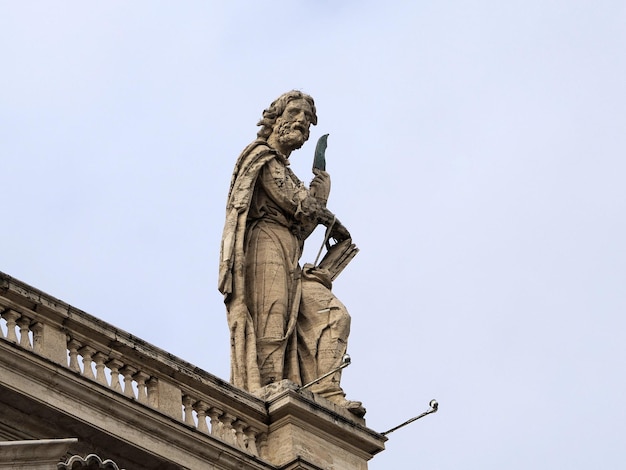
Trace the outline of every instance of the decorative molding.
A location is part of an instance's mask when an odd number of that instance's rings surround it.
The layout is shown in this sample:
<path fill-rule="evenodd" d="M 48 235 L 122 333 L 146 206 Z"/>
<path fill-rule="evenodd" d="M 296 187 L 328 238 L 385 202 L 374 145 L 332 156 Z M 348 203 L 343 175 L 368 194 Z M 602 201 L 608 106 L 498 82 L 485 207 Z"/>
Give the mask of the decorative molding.
<path fill-rule="evenodd" d="M 123 470 L 125 469 L 120 469 L 116 463 L 109 459 L 103 461 L 97 454 L 90 454 L 83 458 L 83 457 L 76 455 L 72 456 L 65 462 L 57 463 L 57 470 L 76 470 L 80 469 L 97 470 L 101 469 L 104 470 Z"/>

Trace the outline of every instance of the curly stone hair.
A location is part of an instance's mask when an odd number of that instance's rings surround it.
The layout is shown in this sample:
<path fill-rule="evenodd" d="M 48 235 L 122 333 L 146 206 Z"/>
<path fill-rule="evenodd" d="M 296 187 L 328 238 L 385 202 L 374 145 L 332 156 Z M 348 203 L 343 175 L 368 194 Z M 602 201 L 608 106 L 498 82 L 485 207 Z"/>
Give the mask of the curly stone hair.
<path fill-rule="evenodd" d="M 268 108 L 263 111 L 263 115 L 261 119 L 257 124 L 258 126 L 262 126 L 257 135 L 259 138 L 266 139 L 271 135 L 275 122 L 283 113 L 288 103 L 297 99 L 304 99 L 310 104 L 313 115 L 313 117 L 310 124 L 317 125 L 317 118 L 315 105 L 312 97 L 297 90 L 292 90 L 292 91 L 285 93 L 275 100 Z"/>

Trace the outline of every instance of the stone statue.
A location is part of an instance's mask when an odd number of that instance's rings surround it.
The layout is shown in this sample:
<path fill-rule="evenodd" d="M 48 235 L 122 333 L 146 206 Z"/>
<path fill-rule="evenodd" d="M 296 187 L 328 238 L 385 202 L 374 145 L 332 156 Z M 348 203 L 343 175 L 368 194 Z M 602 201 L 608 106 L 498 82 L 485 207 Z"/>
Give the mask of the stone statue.
<path fill-rule="evenodd" d="M 316 266 L 308 264 L 301 268 L 299 262 L 305 240 L 319 224 L 327 226 L 327 236 L 336 242 L 327 253 L 354 254 L 356 249 L 351 243 L 350 234 L 326 207 L 330 189 L 330 176 L 324 169 L 313 168 L 314 176 L 308 188 L 290 169 L 288 157 L 308 140 L 310 124 L 318 124 L 313 98 L 298 91 L 291 91 L 279 97 L 263 113 L 257 139 L 245 148 L 236 162 L 229 191 L 220 257 L 219 290 L 224 294 L 231 339 L 231 383 L 252 392 L 272 383 L 285 379 L 303 385 L 338 367 L 346 351 L 350 320 L 346 307 L 331 293 L 332 280 L 338 274 L 336 259 Z M 347 400 L 340 386 L 340 370 L 312 386 L 311 390 L 360 416 L 366 412 L 361 403 Z"/>

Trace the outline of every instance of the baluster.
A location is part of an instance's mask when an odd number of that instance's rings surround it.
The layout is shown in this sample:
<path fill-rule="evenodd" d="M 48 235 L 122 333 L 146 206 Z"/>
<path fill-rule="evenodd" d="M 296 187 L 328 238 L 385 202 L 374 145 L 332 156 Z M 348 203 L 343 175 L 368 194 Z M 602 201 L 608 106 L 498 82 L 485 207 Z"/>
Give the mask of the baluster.
<path fill-rule="evenodd" d="M 41 355 L 43 352 L 43 331 L 44 327 L 42 323 L 38 322 L 32 326 L 33 338 L 33 351 L 36 353 Z"/>
<path fill-rule="evenodd" d="M 78 357 L 78 350 L 81 346 L 81 343 L 75 340 L 68 337 L 68 341 L 67 345 L 69 352 L 69 368 L 76 372 L 81 372 L 77 357 Z"/>
<path fill-rule="evenodd" d="M 30 336 L 29 338 L 31 320 L 25 316 L 21 316 L 19 320 L 16 322 L 19 328 L 20 332 L 20 346 L 26 349 L 31 349 L 32 351 L 32 346 L 30 340 Z"/>
<path fill-rule="evenodd" d="M 194 408 L 196 412 L 197 420 L 198 422 L 197 429 L 202 432 L 209 433 L 209 431 L 206 420 L 206 416 L 208 408 L 209 408 L 207 404 L 202 401 L 195 402 Z"/>
<path fill-rule="evenodd" d="M 253 455 L 258 457 L 259 455 L 256 443 L 258 431 L 252 427 L 248 427 L 245 431 L 245 446 L 249 453 Z"/>
<path fill-rule="evenodd" d="M 148 402 L 148 399 L 146 387 L 146 382 L 151 376 L 141 371 L 139 371 L 133 376 L 137 384 L 138 394 L 138 398 L 137 396 L 139 402 L 144 404 Z"/>
<path fill-rule="evenodd" d="M 244 438 L 244 434 L 243 430 L 248 426 L 244 421 L 237 419 L 233 425 L 235 432 L 235 442 L 236 446 L 243 450 L 247 449 L 246 448 Z"/>
<path fill-rule="evenodd" d="M 137 373 L 138 369 L 128 365 L 125 365 L 120 371 L 124 378 L 124 395 L 131 398 L 135 398 L 134 391 L 132 387 L 133 375 Z"/>
<path fill-rule="evenodd" d="M 107 356 L 101 352 L 97 352 L 93 357 L 95 362 L 96 376 L 96 381 L 99 383 L 104 385 L 108 387 L 109 385 L 106 378 L 105 369 L 105 363 Z"/>
<path fill-rule="evenodd" d="M 184 422 L 189 425 L 195 427 L 196 425 L 192 415 L 193 407 L 192 409 L 193 399 L 188 395 L 184 395 L 182 401 L 184 409 Z"/>
<path fill-rule="evenodd" d="M 228 443 L 234 446 L 236 445 L 235 432 L 232 425 L 236 418 L 228 413 L 224 413 L 220 418 L 222 424 L 223 434 L 223 440 Z"/>
<path fill-rule="evenodd" d="M 122 389 L 119 378 L 120 373 L 120 369 L 123 365 L 123 363 L 117 359 L 110 359 L 106 364 L 109 369 L 110 369 L 111 373 L 111 383 L 110 387 L 115 391 L 122 393 Z"/>
<path fill-rule="evenodd" d="M 7 310 L 0 315 L 5 319 L 7 326 L 7 335 L 6 339 L 9 341 L 18 344 L 17 338 L 16 331 L 16 321 L 20 316 L 20 314 L 12 310 Z"/>
<path fill-rule="evenodd" d="M 223 434 L 222 425 L 219 418 L 223 413 L 223 411 L 215 407 L 211 407 L 208 411 L 208 414 L 210 418 L 211 430 L 211 435 L 219 439 L 223 439 Z"/>
<path fill-rule="evenodd" d="M 96 351 L 92 348 L 88 346 L 84 346 L 77 352 L 82 356 L 83 368 L 83 376 L 90 379 L 95 380 L 95 376 L 93 372 L 92 363 L 93 361 L 92 356 Z"/>
<path fill-rule="evenodd" d="M 158 380 L 153 376 L 147 383 L 148 404 L 153 408 L 157 408 L 159 407 L 158 384 Z"/>

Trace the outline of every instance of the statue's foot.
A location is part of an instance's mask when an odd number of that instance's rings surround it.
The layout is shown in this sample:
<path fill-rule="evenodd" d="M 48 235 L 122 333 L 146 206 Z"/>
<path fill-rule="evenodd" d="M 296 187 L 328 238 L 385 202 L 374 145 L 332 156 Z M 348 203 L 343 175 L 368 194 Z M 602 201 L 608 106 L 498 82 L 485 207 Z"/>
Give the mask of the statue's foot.
<path fill-rule="evenodd" d="M 366 413 L 366 409 L 365 408 L 360 401 L 354 401 L 346 400 L 348 404 L 346 407 L 348 411 L 360 418 L 363 418 Z"/>
<path fill-rule="evenodd" d="M 328 398 L 337 405 L 347 409 L 351 413 L 360 418 L 363 418 L 366 413 L 366 410 L 361 401 L 356 401 L 348 400 L 342 396 L 335 398 Z"/>

